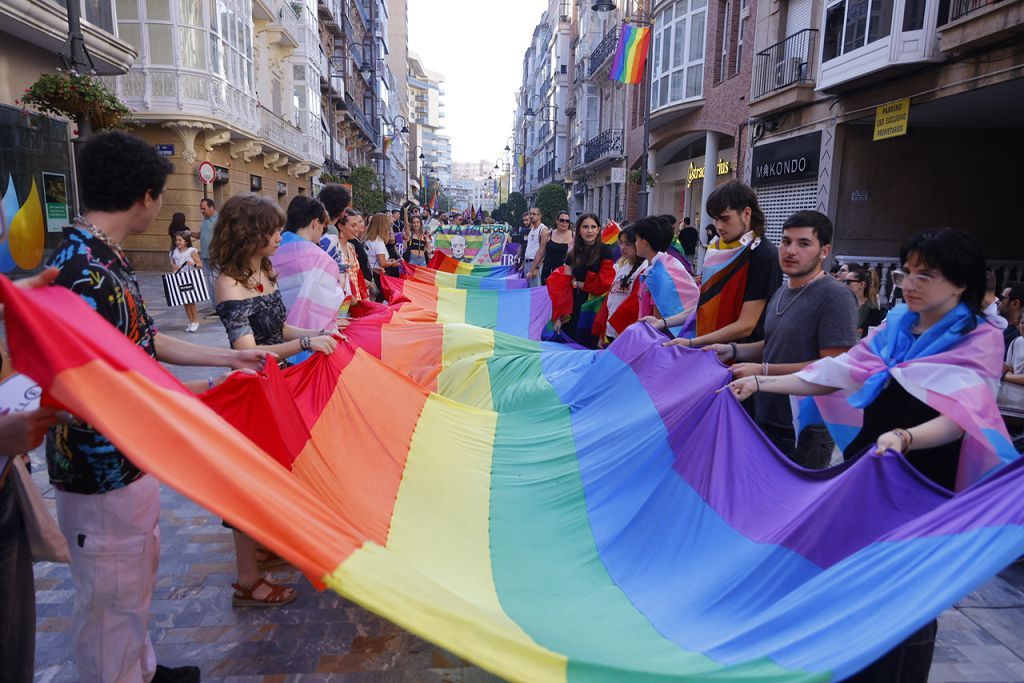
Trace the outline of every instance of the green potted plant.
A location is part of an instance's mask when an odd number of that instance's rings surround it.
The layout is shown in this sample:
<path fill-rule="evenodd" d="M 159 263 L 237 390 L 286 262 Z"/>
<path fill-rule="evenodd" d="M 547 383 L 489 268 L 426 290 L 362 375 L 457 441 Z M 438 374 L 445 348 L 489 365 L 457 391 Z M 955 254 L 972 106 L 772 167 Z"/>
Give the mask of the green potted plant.
<path fill-rule="evenodd" d="M 628 183 L 635 185 L 640 185 L 641 179 L 641 171 L 638 169 L 629 170 L 628 177 Z M 653 174 L 648 174 L 647 179 L 647 183 L 649 187 L 653 187 L 656 181 Z"/>
<path fill-rule="evenodd" d="M 59 69 L 55 74 L 43 74 L 26 91 L 19 104 L 32 106 L 41 113 L 59 115 L 78 122 L 88 121 L 94 130 L 119 129 L 128 128 L 134 112 L 113 93 L 94 75 L 80 74 L 74 70 L 66 72 Z"/>

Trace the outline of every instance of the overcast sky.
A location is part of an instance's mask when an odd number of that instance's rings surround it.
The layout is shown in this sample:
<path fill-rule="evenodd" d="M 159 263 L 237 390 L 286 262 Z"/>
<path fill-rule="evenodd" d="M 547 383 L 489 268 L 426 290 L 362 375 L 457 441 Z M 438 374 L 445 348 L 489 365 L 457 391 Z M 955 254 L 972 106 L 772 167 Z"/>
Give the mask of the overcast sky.
<path fill-rule="evenodd" d="M 515 93 L 521 82 L 523 57 L 532 37 L 533 31 L 547 5 L 543 0 L 408 0 L 409 51 L 419 55 L 425 67 L 445 76 L 445 134 L 451 137 L 453 160 L 468 162 L 497 159 L 502 154 L 513 124 Z"/>

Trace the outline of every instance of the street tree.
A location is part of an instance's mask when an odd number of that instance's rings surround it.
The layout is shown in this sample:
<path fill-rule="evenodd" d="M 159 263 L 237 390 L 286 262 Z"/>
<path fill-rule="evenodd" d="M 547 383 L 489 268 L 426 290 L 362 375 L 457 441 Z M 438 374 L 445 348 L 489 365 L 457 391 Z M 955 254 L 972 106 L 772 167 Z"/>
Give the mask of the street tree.
<path fill-rule="evenodd" d="M 540 209 L 542 216 L 542 220 L 546 226 L 554 226 L 556 217 L 559 212 L 568 210 L 568 201 L 566 192 L 563 186 L 558 184 L 550 183 L 541 187 L 538 191 L 536 202 L 536 206 Z"/>

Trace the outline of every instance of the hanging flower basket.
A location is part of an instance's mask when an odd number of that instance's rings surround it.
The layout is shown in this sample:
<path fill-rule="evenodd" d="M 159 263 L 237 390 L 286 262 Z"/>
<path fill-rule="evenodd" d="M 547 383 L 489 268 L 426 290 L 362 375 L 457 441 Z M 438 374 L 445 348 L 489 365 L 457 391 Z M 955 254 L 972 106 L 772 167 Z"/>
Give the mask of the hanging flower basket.
<path fill-rule="evenodd" d="M 640 185 L 641 179 L 641 171 L 638 169 L 629 170 L 628 177 L 628 183 L 635 185 Z M 653 174 L 648 174 L 647 183 L 649 187 L 653 187 L 656 183 L 655 179 Z"/>
<path fill-rule="evenodd" d="M 54 74 L 44 74 L 25 91 L 19 103 L 33 107 L 41 113 L 62 116 L 80 123 L 88 119 L 94 130 L 126 129 L 135 113 L 114 94 L 96 77 L 72 72 L 59 71 Z"/>

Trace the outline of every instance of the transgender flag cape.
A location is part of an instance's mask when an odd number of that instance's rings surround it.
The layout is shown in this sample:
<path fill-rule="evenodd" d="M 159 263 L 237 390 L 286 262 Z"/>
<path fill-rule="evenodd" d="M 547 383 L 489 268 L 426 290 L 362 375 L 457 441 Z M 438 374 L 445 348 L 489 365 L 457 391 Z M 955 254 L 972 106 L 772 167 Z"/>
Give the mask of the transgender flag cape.
<path fill-rule="evenodd" d="M 962 303 L 916 340 L 908 333 L 918 317 L 902 304 L 891 311 L 882 327 L 845 354 L 817 361 L 797 374 L 806 381 L 841 389 L 834 394 L 800 400 L 796 410 L 798 435 L 804 426 L 824 422 L 841 450 L 856 437 L 863 423 L 863 408 L 874 400 L 888 381 L 897 381 L 908 393 L 956 422 L 965 432 L 957 476 L 957 490 L 962 490 L 996 468 L 1018 458 L 998 409 L 995 392 L 1002 369 L 1003 338 L 999 330 L 978 318 L 976 328 L 964 335 L 961 331 L 973 316 Z"/>
<path fill-rule="evenodd" d="M 287 323 L 293 326 L 308 329 L 321 329 L 329 327 L 335 320 L 344 300 L 344 293 L 339 283 L 340 275 L 337 263 L 319 246 L 291 232 L 282 233 L 281 245 L 271 259 L 278 278 L 278 285 L 288 313 Z"/>
<path fill-rule="evenodd" d="M 676 316 L 683 316 L 683 320 L 695 310 L 700 292 L 693 278 L 679 260 L 664 252 L 658 252 L 643 275 L 645 285 L 662 318 L 666 319 Z M 677 337 L 684 325 L 677 325 L 669 330 Z M 646 311 L 641 311 L 641 315 L 646 315 Z"/>
<path fill-rule="evenodd" d="M 819 682 L 849 678 L 1024 552 L 1024 464 L 1018 461 L 955 496 L 923 481 L 900 454 L 867 455 L 840 467 L 810 473 L 775 451 L 728 392 L 718 393 L 731 376 L 711 353 L 663 345 L 648 325 L 633 325 L 605 351 L 575 351 L 465 324 L 352 322 L 350 342 L 281 373 L 272 365 L 265 376 L 237 375 L 199 399 L 70 291 L 53 287 L 25 292 L 0 279 L 13 363 L 42 387 L 45 401 L 64 407 L 98 428 L 137 465 L 292 562 L 319 587 L 326 587 L 508 680 L 544 683 L 631 681 Z M 388 405 L 386 417 L 376 417 L 369 406 Z"/>

